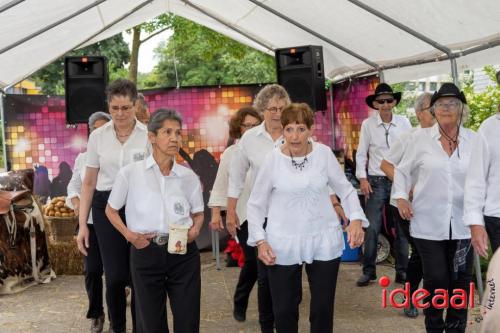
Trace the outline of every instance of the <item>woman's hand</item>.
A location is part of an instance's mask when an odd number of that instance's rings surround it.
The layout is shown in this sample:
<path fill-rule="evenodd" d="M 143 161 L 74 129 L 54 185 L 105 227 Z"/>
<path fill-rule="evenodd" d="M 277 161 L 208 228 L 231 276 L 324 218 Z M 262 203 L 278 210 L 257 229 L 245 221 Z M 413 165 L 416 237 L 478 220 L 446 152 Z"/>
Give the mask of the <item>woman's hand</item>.
<path fill-rule="evenodd" d="M 209 224 L 210 228 L 215 231 L 222 231 L 224 228 L 222 217 L 220 214 L 220 210 L 218 210 L 212 209 L 212 215 L 211 220 Z"/>
<path fill-rule="evenodd" d="M 347 240 L 351 249 L 357 248 L 358 247 L 362 245 L 364 241 L 364 231 L 362 227 L 362 221 L 360 220 L 352 220 L 346 229 L 347 235 Z"/>
<path fill-rule="evenodd" d="M 345 213 L 341 205 L 340 204 L 336 204 L 335 206 L 334 204 L 334 208 L 336 212 L 336 213 L 340 220 L 343 228 L 344 230 L 348 225 L 349 221 L 345 214 Z"/>
<path fill-rule="evenodd" d="M 188 231 L 188 238 L 187 242 L 190 243 L 194 241 L 199 235 L 200 231 L 199 227 L 195 224 L 193 224 L 193 225 Z"/>
<path fill-rule="evenodd" d="M 238 217 L 235 211 L 233 210 L 228 209 L 226 217 L 226 224 L 227 230 L 232 237 L 236 237 L 236 229 L 240 229 L 240 222 Z"/>
<path fill-rule="evenodd" d="M 487 258 L 488 254 L 488 236 L 484 226 L 480 225 L 472 225 L 470 226 L 471 234 L 471 242 L 473 247 L 477 253 L 481 256 L 485 258 Z"/>
<path fill-rule="evenodd" d="M 360 189 L 364 196 L 365 196 L 365 200 L 369 198 L 371 192 L 372 194 L 373 192 L 373 191 L 369 182 L 366 178 L 361 178 L 360 181 Z"/>
<path fill-rule="evenodd" d="M 148 246 L 151 242 L 151 238 L 154 237 L 154 233 L 143 234 L 130 231 L 129 231 L 126 238 L 128 242 L 130 242 L 135 248 L 139 250 L 144 248 Z"/>
<path fill-rule="evenodd" d="M 403 199 L 399 198 L 401 199 L 397 199 L 397 204 L 400 216 L 405 220 L 411 220 L 413 217 L 413 210 L 411 204 L 408 200 Z"/>
<path fill-rule="evenodd" d="M 87 256 L 87 250 L 85 250 L 89 248 L 89 230 L 87 224 L 84 224 L 82 228 L 81 224 L 78 231 L 78 234 L 76 240 L 78 249 L 83 255 Z"/>
<path fill-rule="evenodd" d="M 258 248 L 258 259 L 259 259 L 266 265 L 274 265 L 276 260 L 276 257 L 273 252 L 271 247 L 267 241 L 263 241 L 257 246 Z"/>

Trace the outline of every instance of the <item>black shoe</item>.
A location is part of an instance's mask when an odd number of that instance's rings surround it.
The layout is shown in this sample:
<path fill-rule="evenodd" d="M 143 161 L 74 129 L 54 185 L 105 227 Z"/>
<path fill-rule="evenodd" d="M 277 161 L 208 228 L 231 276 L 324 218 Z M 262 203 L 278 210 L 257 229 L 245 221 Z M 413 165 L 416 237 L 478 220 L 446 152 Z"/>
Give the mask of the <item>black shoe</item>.
<path fill-rule="evenodd" d="M 406 308 L 405 306 L 404 311 L 405 315 L 410 318 L 414 318 L 418 317 L 419 313 L 418 309 L 415 307 L 410 302 L 410 308 Z"/>
<path fill-rule="evenodd" d="M 400 273 L 396 273 L 395 282 L 396 283 L 400 284 L 404 284 L 406 281 L 406 273 L 404 272 Z"/>
<path fill-rule="evenodd" d="M 377 277 L 375 274 L 371 275 L 364 274 L 356 281 L 357 286 L 367 286 L 371 280 L 372 281 L 373 281 L 377 279 Z"/>
<path fill-rule="evenodd" d="M 244 322 L 246 319 L 246 312 L 244 311 L 239 311 L 235 309 L 233 311 L 233 316 L 236 321 L 240 322 Z"/>

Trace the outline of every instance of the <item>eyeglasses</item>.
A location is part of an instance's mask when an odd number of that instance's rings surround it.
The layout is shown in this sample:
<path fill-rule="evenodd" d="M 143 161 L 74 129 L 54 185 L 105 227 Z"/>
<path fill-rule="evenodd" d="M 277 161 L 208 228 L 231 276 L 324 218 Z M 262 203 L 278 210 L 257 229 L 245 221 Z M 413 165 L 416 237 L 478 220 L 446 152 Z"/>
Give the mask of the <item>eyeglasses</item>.
<path fill-rule="evenodd" d="M 120 111 L 127 112 L 131 110 L 134 106 L 132 105 L 125 105 L 123 106 L 110 106 L 111 111 L 116 112 Z"/>
<path fill-rule="evenodd" d="M 460 104 L 461 103 L 454 101 L 456 102 L 443 103 L 445 102 L 439 102 L 435 103 L 435 107 L 441 109 L 448 109 L 448 108 L 452 110 L 456 110 L 459 108 Z"/>
<path fill-rule="evenodd" d="M 376 99 L 375 102 L 377 102 L 379 104 L 383 104 L 387 103 L 389 104 L 393 103 L 395 99 L 393 98 L 387 98 L 385 99 Z"/>
<path fill-rule="evenodd" d="M 241 123 L 241 127 L 247 129 L 249 129 L 259 125 L 259 123 L 246 123 L 248 124 L 243 123 L 242 125 Z"/>
<path fill-rule="evenodd" d="M 276 108 L 278 107 L 272 107 L 270 108 L 266 108 L 265 110 L 272 112 L 270 113 L 275 113 L 282 112 L 284 108 L 285 107 Z"/>

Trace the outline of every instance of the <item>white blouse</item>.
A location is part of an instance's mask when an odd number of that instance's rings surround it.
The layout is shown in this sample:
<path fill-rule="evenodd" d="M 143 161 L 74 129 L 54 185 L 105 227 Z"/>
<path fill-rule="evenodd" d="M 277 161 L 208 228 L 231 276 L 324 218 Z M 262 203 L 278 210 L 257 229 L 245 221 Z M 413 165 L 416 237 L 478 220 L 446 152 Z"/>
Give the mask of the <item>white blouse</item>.
<path fill-rule="evenodd" d="M 444 150 L 439 140 L 441 135 L 437 124 L 432 127 L 419 130 L 414 133 L 400 163 L 395 168 L 395 191 L 393 198 L 402 198 L 408 200 L 408 194 L 412 185 L 412 174 L 418 172 L 415 185 L 413 189 L 413 217 L 410 224 L 410 233 L 412 237 L 431 240 L 470 239 L 470 231 L 463 222 L 464 192 L 465 178 L 471 155 L 472 143 L 475 133 L 468 129 L 460 128 L 459 135 L 459 146 L 450 157 Z"/>
<path fill-rule="evenodd" d="M 83 180 L 85 175 L 86 167 L 86 157 L 87 153 L 85 152 L 79 154 L 75 160 L 75 162 L 72 177 L 67 187 L 67 191 L 66 204 L 69 208 L 74 209 L 71 199 L 76 197 L 80 198 L 80 196 Z M 89 224 L 93 224 L 92 215 L 92 211 L 89 211 L 87 223 Z"/>
<path fill-rule="evenodd" d="M 310 263 L 314 260 L 328 261 L 341 256 L 344 248 L 343 232 L 338 217 L 330 200 L 329 187 L 333 189 L 340 199 L 347 216 L 351 220 L 362 220 L 364 228 L 368 226 L 368 222 L 358 200 L 357 192 L 346 178 L 339 164 L 330 148 L 324 144 L 314 142 L 312 152 L 307 156 L 308 160 L 301 172 L 292 166 L 290 157 L 282 153 L 279 148 L 273 150 L 266 158 L 261 166 L 249 199 L 247 210 L 247 217 L 249 225 L 249 232 L 248 245 L 255 246 L 257 241 L 266 239 L 272 248 L 276 256 L 276 263 L 280 265 L 292 265 L 305 263 Z M 264 231 L 263 224 L 267 216 L 267 226 Z M 304 158 L 295 158 L 300 161 Z"/>
<path fill-rule="evenodd" d="M 466 179 L 465 192 L 464 223 L 467 225 L 484 225 L 484 220 L 483 216 L 500 217 L 500 113 L 498 113 L 483 122 L 478 130 L 472 150 L 471 159 Z"/>
<path fill-rule="evenodd" d="M 147 147 L 148 143 L 147 134 L 148 132 L 146 126 L 137 121 L 135 126 L 130 136 L 124 144 L 118 141 L 114 127 L 113 121 L 110 121 L 91 133 L 88 141 L 87 150 L 87 161 L 86 166 L 99 169 L 96 187 L 97 191 L 109 191 L 112 187 L 116 176 L 121 168 L 126 165 L 144 159 L 147 154 Z"/>
<path fill-rule="evenodd" d="M 222 210 L 226 210 L 227 206 L 227 196 L 229 176 L 229 168 L 232 160 L 238 147 L 236 145 L 232 145 L 225 150 L 221 157 L 216 177 L 210 196 L 208 207 L 212 208 L 215 207 L 221 207 Z M 245 182 L 244 188 L 238 200 L 236 208 L 236 212 L 240 222 L 242 225 L 246 220 L 246 209 L 248 200 L 250 195 L 251 181 L 251 171 L 248 171 Z"/>

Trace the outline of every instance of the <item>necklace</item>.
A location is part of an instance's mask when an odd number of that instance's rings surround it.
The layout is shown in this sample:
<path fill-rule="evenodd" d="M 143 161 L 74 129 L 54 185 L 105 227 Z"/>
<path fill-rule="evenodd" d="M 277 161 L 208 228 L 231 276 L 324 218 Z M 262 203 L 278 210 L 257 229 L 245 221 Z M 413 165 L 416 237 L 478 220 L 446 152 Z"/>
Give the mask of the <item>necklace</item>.
<path fill-rule="evenodd" d="M 118 133 L 116 126 L 115 128 L 115 132 L 117 137 L 122 138 L 124 138 L 130 136 L 134 128 L 135 124 L 135 121 L 134 123 L 130 129 L 129 128 L 128 133 L 124 134 L 122 134 Z"/>
<path fill-rule="evenodd" d="M 448 142 L 450 150 L 450 153 L 451 155 L 458 146 L 458 130 L 456 136 L 453 138 L 448 135 L 440 126 L 440 132 L 443 136 Z M 458 155 L 460 158 L 459 152 L 458 150 Z"/>
<path fill-rule="evenodd" d="M 308 161 L 307 154 L 309 147 L 307 145 L 306 152 L 304 159 L 300 162 L 295 161 L 292 153 L 290 149 L 289 148 L 289 152 L 291 159 L 292 166 L 296 169 L 300 171 L 302 171 Z M 309 143 L 308 144 L 309 146 Z"/>
<path fill-rule="evenodd" d="M 385 131 L 385 137 L 387 148 L 390 148 L 389 141 L 388 136 L 389 138 L 389 131 L 392 125 L 392 121 L 388 126 L 387 128 L 383 122 L 382 125 Z"/>

